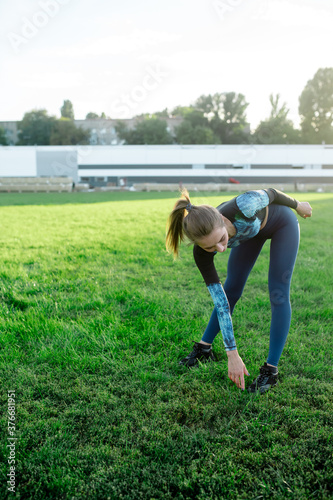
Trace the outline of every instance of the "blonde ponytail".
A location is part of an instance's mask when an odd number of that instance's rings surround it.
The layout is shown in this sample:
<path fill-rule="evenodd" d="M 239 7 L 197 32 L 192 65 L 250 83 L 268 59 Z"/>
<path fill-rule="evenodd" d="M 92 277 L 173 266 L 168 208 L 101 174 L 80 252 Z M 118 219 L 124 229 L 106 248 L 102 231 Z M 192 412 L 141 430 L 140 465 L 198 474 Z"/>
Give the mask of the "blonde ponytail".
<path fill-rule="evenodd" d="M 169 253 L 173 253 L 175 259 L 179 254 L 179 247 L 185 236 L 189 239 L 191 243 L 195 243 L 203 237 L 207 236 L 217 227 L 224 227 L 224 223 L 221 215 L 216 208 L 208 205 L 200 205 L 198 206 L 192 205 L 187 188 L 181 189 L 181 197 L 176 203 L 172 211 L 169 216 L 168 222 L 168 226 L 166 237 L 166 248 Z"/>
<path fill-rule="evenodd" d="M 188 212 L 186 208 L 190 209 L 194 207 L 191 204 L 189 194 L 186 188 L 181 189 L 181 197 L 176 203 L 172 211 L 169 216 L 168 223 L 169 228 L 168 228 L 166 236 L 166 248 L 169 253 L 173 253 L 175 259 L 179 254 L 179 248 L 181 241 L 184 241 L 184 236 L 183 221 Z"/>

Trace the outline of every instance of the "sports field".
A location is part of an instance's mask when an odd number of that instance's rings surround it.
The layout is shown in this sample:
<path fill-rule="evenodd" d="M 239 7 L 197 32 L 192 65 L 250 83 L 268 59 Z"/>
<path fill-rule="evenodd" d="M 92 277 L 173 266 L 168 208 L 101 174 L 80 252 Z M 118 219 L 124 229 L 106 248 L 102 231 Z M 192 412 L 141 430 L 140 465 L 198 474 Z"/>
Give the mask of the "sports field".
<path fill-rule="evenodd" d="M 297 194 L 298 200 L 311 202 L 313 218 L 300 220 L 301 242 L 292 282 L 291 300 L 293 311 L 291 329 L 279 365 L 281 384 L 263 396 L 254 396 L 240 390 L 227 378 L 227 360 L 220 333 L 213 346 L 218 362 L 191 370 L 178 366 L 178 360 L 192 349 L 192 340 L 199 341 L 212 311 L 213 302 L 192 257 L 192 247 L 182 246 L 180 259 L 176 261 L 165 251 L 165 229 L 167 217 L 177 198 L 177 193 L 123 193 L 1 194 L 0 324 L 1 400 L 1 498 L 34 499 L 218 500 L 333 499 L 333 441 L 332 290 L 333 278 L 332 245 L 333 194 Z M 238 350 L 251 375 L 245 382 L 249 386 L 267 357 L 270 319 L 270 305 L 267 287 L 269 243 L 266 243 L 233 314 L 233 322 Z M 235 195 L 225 194 L 190 193 L 194 204 L 207 203 L 215 206 Z M 15 493 L 8 493 L 9 428 L 14 440 Z M 214 257 L 222 282 L 226 272 L 227 254 Z M 8 411 L 8 391 L 15 391 L 15 413 Z"/>

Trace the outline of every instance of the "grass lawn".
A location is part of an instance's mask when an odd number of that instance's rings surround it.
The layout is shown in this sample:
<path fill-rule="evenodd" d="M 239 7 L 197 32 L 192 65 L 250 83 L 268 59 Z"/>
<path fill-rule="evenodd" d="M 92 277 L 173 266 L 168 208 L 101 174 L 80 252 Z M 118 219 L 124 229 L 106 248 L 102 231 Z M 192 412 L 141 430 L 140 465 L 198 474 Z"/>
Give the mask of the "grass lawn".
<path fill-rule="evenodd" d="M 174 262 L 165 249 L 165 229 L 167 217 L 177 198 L 177 193 L 122 193 L 0 194 L 1 231 L 0 290 L 1 443 L 0 498 L 37 499 L 186 500 L 333 499 L 333 488 L 332 245 L 333 194 L 297 194 L 298 200 L 311 202 L 313 218 L 300 220 L 301 242 L 292 282 L 291 300 L 293 311 L 290 333 L 279 364 L 281 385 L 262 396 L 254 396 L 240 390 L 227 377 L 227 360 L 220 333 L 213 345 L 218 362 L 191 370 L 178 366 L 178 361 L 192 349 L 192 340 L 199 341 L 211 314 L 213 303 L 193 259 L 191 247 L 182 246 L 180 259 Z M 238 350 L 251 375 L 245 379 L 248 386 L 255 378 L 268 353 L 270 307 L 267 285 L 269 246 L 266 242 L 232 316 Z M 234 195 L 193 193 L 192 202 L 216 206 Z M 225 254 L 215 256 L 216 267 L 223 283 L 228 259 Z M 15 457 L 15 493 L 7 492 L 11 456 Z M 15 391 L 15 421 L 8 410 L 8 391 Z"/>

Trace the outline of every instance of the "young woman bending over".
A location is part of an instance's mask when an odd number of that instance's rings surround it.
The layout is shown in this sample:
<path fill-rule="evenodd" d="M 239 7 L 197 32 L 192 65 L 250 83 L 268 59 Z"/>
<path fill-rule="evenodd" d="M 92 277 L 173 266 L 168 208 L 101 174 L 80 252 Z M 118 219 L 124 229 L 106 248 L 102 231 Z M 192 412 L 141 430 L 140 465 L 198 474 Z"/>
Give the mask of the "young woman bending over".
<path fill-rule="evenodd" d="M 299 245 L 299 222 L 291 207 L 303 218 L 312 216 L 312 208 L 308 202 L 300 202 L 276 189 L 265 189 L 248 191 L 220 205 L 216 208 L 208 205 L 192 205 L 187 190 L 182 189 L 182 198 L 178 200 L 169 216 L 166 244 L 167 249 L 177 257 L 179 252 L 179 246 L 185 235 L 194 245 L 193 252 L 195 262 L 202 275 L 215 306 L 208 324 L 200 342 L 195 342 L 193 351 L 179 363 L 192 368 L 200 361 L 216 361 L 212 352 L 212 344 L 217 334 L 221 330 L 228 359 L 228 376 L 240 389 L 245 390 L 244 374 L 249 375 L 245 365 L 238 353 L 235 341 L 231 316 L 235 306 L 242 294 L 246 281 L 265 242 L 271 239 L 268 284 L 271 307 L 271 320 L 268 359 L 261 368 L 258 376 L 249 387 L 247 391 L 264 393 L 278 383 L 278 363 L 288 335 L 291 320 L 290 285 Z M 223 253 L 227 248 L 231 248 L 227 269 L 227 276 L 223 287 L 220 281 L 214 265 L 214 257 L 217 252 Z"/>

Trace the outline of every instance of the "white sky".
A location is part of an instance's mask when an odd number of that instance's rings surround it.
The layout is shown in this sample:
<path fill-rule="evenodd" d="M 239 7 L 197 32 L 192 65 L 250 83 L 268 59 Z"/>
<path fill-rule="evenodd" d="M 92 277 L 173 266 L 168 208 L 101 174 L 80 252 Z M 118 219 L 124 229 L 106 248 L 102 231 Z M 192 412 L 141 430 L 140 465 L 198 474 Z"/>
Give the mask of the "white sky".
<path fill-rule="evenodd" d="M 84 119 L 88 111 L 103 112 L 112 118 L 128 118 L 144 112 L 150 113 L 179 105 L 190 105 L 202 94 L 234 91 L 244 94 L 248 104 L 247 117 L 252 129 L 270 113 L 269 93 L 279 93 L 290 110 L 289 117 L 298 125 L 298 99 L 307 82 L 320 67 L 333 67 L 332 42 L 333 4 L 331 0 L 107 0 L 0 0 L 0 67 L 1 73 L 0 96 L 0 120 L 21 120 L 25 112 L 37 108 L 44 108 L 58 117 L 64 98 L 73 102 L 76 119 Z"/>

